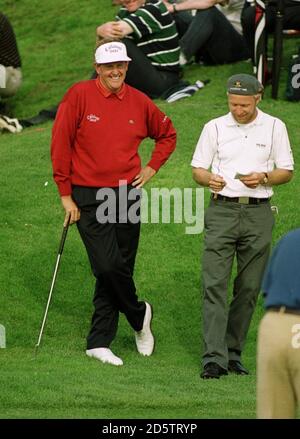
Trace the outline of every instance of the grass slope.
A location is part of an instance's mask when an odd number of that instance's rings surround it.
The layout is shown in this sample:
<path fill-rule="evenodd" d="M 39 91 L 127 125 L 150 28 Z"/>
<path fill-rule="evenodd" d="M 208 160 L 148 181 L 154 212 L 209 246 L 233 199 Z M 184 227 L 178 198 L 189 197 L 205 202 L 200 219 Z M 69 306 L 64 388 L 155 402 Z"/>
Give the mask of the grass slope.
<path fill-rule="evenodd" d="M 92 308 L 93 281 L 86 255 L 75 228 L 70 229 L 40 351 L 36 359 L 33 354 L 47 299 L 61 231 L 63 214 L 55 186 L 52 180 L 49 153 L 51 122 L 40 127 L 24 130 L 20 135 L 0 135 L 1 192 L 0 243 L 1 252 L 0 285 L 0 323 L 7 328 L 7 349 L 0 349 L 0 418 L 255 418 L 255 365 L 257 325 L 263 313 L 262 302 L 260 298 L 250 330 L 244 356 L 245 363 L 251 370 L 251 375 L 246 377 L 227 376 L 217 381 L 207 382 L 199 379 L 201 343 L 201 302 L 199 265 L 203 236 L 185 234 L 185 224 L 143 224 L 135 277 L 140 297 L 148 299 L 155 309 L 154 330 L 157 340 L 155 355 L 150 358 L 141 358 L 135 351 L 133 334 L 124 318 L 120 320 L 119 332 L 112 349 L 124 359 L 125 367 L 115 368 L 100 364 L 84 355 L 85 337 L 88 330 Z M 20 92 L 11 102 L 10 111 L 18 117 L 30 116 L 57 103 L 71 83 L 90 77 L 96 25 L 112 18 L 115 10 L 107 0 L 81 2 L 74 0 L 40 2 L 36 0 L 2 1 L 2 8 L 14 25 L 23 62 L 24 82 Z M 250 63 L 214 67 L 191 66 L 185 72 L 186 78 L 191 80 L 211 78 L 211 84 L 191 98 L 173 104 L 157 101 L 158 105 L 171 117 L 178 131 L 178 147 L 173 156 L 148 187 L 196 187 L 191 178 L 190 161 L 198 136 L 205 122 L 227 111 L 224 87 L 227 76 L 240 71 L 251 72 Z M 288 185 L 276 188 L 274 202 L 279 208 L 274 235 L 275 242 L 288 230 L 299 226 L 299 173 L 296 168 L 294 180 Z M 299 161 L 299 106 L 279 100 L 273 102 L 268 88 L 260 108 L 283 119 L 287 123 L 297 165 Z M 141 149 L 144 162 L 149 156 L 152 145 L 148 140 Z M 279 95 L 284 93 L 284 74 Z"/>

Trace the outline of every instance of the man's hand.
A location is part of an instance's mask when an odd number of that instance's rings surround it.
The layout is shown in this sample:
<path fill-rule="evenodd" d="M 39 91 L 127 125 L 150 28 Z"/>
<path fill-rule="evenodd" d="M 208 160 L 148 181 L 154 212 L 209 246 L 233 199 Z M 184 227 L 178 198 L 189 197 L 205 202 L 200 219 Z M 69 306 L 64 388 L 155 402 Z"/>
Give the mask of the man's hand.
<path fill-rule="evenodd" d="M 65 211 L 64 227 L 65 226 L 66 226 L 68 222 L 68 221 L 70 217 L 70 221 L 69 223 L 70 225 L 76 222 L 80 219 L 80 211 L 70 195 L 68 196 L 62 196 L 61 199 L 62 204 Z"/>
<path fill-rule="evenodd" d="M 107 22 L 97 27 L 96 31 L 97 37 L 102 38 L 122 38 L 123 36 L 123 31 L 120 26 L 121 25 L 117 22 L 113 21 L 111 22 Z"/>
<path fill-rule="evenodd" d="M 208 182 L 208 187 L 214 192 L 220 192 L 226 185 L 226 183 L 224 179 L 220 176 L 215 174 L 211 174 L 211 175 Z"/>
<path fill-rule="evenodd" d="M 262 184 L 264 179 L 265 175 L 264 173 L 260 173 L 254 172 L 246 176 L 240 178 L 240 180 L 243 184 L 249 188 L 254 189 L 258 187 L 258 185 Z"/>
<path fill-rule="evenodd" d="M 145 166 L 147 167 L 142 168 L 140 172 L 134 179 L 131 185 L 139 189 L 140 188 L 142 187 L 155 175 L 156 171 L 152 168 L 149 166 Z"/>
<path fill-rule="evenodd" d="M 174 12 L 174 8 L 172 4 L 165 0 L 163 0 L 163 2 L 167 8 L 167 9 L 169 13 L 173 13 Z"/>

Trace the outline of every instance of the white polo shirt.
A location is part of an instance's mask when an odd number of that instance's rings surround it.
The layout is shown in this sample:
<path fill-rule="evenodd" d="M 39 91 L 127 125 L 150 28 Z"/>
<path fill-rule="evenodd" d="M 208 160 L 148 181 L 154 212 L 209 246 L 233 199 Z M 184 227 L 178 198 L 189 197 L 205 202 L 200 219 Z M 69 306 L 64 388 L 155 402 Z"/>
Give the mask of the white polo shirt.
<path fill-rule="evenodd" d="M 240 181 L 234 178 L 236 173 L 247 174 L 254 172 L 269 172 L 275 168 L 293 170 L 294 161 L 285 124 L 280 119 L 271 116 L 257 109 L 258 113 L 255 120 L 247 124 L 239 124 L 234 118 L 231 113 L 212 120 L 205 125 L 196 146 L 191 165 L 196 168 L 211 169 L 212 173 L 222 176 L 227 184 L 219 194 L 230 197 L 242 197 L 269 198 L 274 194 L 271 187 L 260 185 L 255 189 L 248 188 Z"/>

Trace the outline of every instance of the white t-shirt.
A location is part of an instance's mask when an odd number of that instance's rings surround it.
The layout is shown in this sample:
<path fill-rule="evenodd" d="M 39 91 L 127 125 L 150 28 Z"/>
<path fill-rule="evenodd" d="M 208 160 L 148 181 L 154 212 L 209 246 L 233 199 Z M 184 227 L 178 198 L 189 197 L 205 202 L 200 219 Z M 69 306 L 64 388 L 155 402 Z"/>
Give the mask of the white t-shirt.
<path fill-rule="evenodd" d="M 275 168 L 293 170 L 294 161 L 285 124 L 279 119 L 259 110 L 255 120 L 248 124 L 239 124 L 234 118 L 231 113 L 212 120 L 205 125 L 196 146 L 191 165 L 196 168 L 211 169 L 212 173 L 221 175 L 227 184 L 219 194 L 230 197 L 243 197 L 269 198 L 274 194 L 271 187 L 260 185 L 255 189 L 248 188 L 234 176 L 238 173 L 246 175 L 255 172 L 270 172 Z"/>

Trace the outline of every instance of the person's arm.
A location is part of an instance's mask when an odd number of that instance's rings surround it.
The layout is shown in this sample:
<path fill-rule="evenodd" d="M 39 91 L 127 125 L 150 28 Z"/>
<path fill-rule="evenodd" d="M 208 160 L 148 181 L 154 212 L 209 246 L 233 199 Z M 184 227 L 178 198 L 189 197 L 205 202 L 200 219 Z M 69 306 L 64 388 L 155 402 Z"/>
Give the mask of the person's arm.
<path fill-rule="evenodd" d="M 205 187 L 209 187 L 213 192 L 219 192 L 225 187 L 226 183 L 224 179 L 220 176 L 212 173 L 206 169 L 202 168 L 194 168 L 194 166 L 192 171 L 193 175 L 193 179 L 200 185 Z"/>
<path fill-rule="evenodd" d="M 244 177 L 240 179 L 248 188 L 255 188 L 260 184 L 264 184 L 267 186 L 274 186 L 283 184 L 288 182 L 292 179 L 293 173 L 293 158 L 290 144 L 286 127 L 282 121 L 276 119 L 274 123 L 274 131 L 272 137 L 271 159 L 274 161 L 276 168 L 269 172 L 264 173 L 258 172 L 254 172 L 248 176 Z M 267 181 L 265 184 L 265 177 Z"/>
<path fill-rule="evenodd" d="M 283 184 L 288 182 L 292 179 L 293 171 L 284 169 L 277 168 L 272 171 L 267 173 L 261 172 L 254 172 L 244 177 L 241 177 L 240 180 L 243 183 L 248 187 L 254 189 L 259 185 L 274 186 Z M 264 182 L 267 177 L 267 183 Z"/>
<path fill-rule="evenodd" d="M 144 186 L 156 173 L 156 170 L 155 170 L 148 165 L 143 168 L 140 171 L 135 177 L 132 183 L 132 186 L 135 186 L 136 188 L 140 188 Z"/>
<path fill-rule="evenodd" d="M 148 101 L 147 106 L 148 120 L 147 118 L 148 132 L 148 137 L 152 138 L 155 142 L 155 146 L 152 152 L 151 159 L 147 164 L 136 176 L 132 184 L 138 188 L 142 187 L 146 183 L 151 179 L 160 168 L 168 159 L 176 147 L 176 131 L 171 121 L 151 100 L 147 98 Z"/>
<path fill-rule="evenodd" d="M 134 35 L 135 40 L 139 40 L 146 36 L 157 33 L 161 33 L 164 26 L 165 19 L 161 13 L 157 10 L 153 9 L 153 5 L 146 3 L 141 6 L 134 12 L 125 14 L 120 11 L 116 18 L 119 25 L 119 29 L 122 31 L 123 37 L 130 34 Z"/>
<path fill-rule="evenodd" d="M 133 29 L 128 23 L 123 20 L 121 20 L 116 23 L 119 25 L 119 28 L 122 33 L 123 37 L 132 33 L 133 33 Z"/>
<path fill-rule="evenodd" d="M 182 11 L 193 10 L 191 9 L 202 10 L 207 9 L 218 4 L 223 2 L 225 0 L 188 0 L 178 3 L 173 4 L 163 0 L 167 8 L 170 13 L 174 13 Z"/>
<path fill-rule="evenodd" d="M 70 218 L 70 222 L 69 220 L 70 225 L 76 222 L 80 219 L 80 211 L 78 207 L 72 198 L 70 194 L 65 196 L 61 196 L 61 199 L 62 205 L 65 211 L 64 226 L 66 226 L 68 222 L 69 217 Z"/>
<path fill-rule="evenodd" d="M 192 172 L 193 178 L 200 186 L 209 187 L 212 192 L 219 192 L 226 186 L 226 182 L 221 175 L 215 174 L 209 171 L 214 157 L 217 150 L 217 131 L 216 124 L 212 121 L 204 126 L 196 146 L 191 165 L 192 165 Z"/>
<path fill-rule="evenodd" d="M 268 179 L 268 185 L 273 186 L 280 185 L 288 182 L 292 179 L 293 175 L 293 171 L 284 169 L 277 168 L 272 171 L 267 173 Z"/>
<path fill-rule="evenodd" d="M 122 38 L 123 36 L 123 31 L 121 27 L 120 26 L 120 22 L 112 21 L 111 22 L 107 22 L 101 25 L 96 28 L 96 34 L 98 38 Z"/>
<path fill-rule="evenodd" d="M 74 93 L 69 91 L 64 98 L 58 109 L 52 132 L 51 152 L 51 156 L 53 171 L 53 176 L 58 188 L 65 213 L 64 226 L 70 217 L 70 225 L 80 219 L 80 210 L 74 202 L 71 195 L 72 191 L 71 184 L 71 171 L 72 147 L 75 135 L 77 123 L 76 109 Z M 73 105 L 67 100 L 74 100 Z"/>

